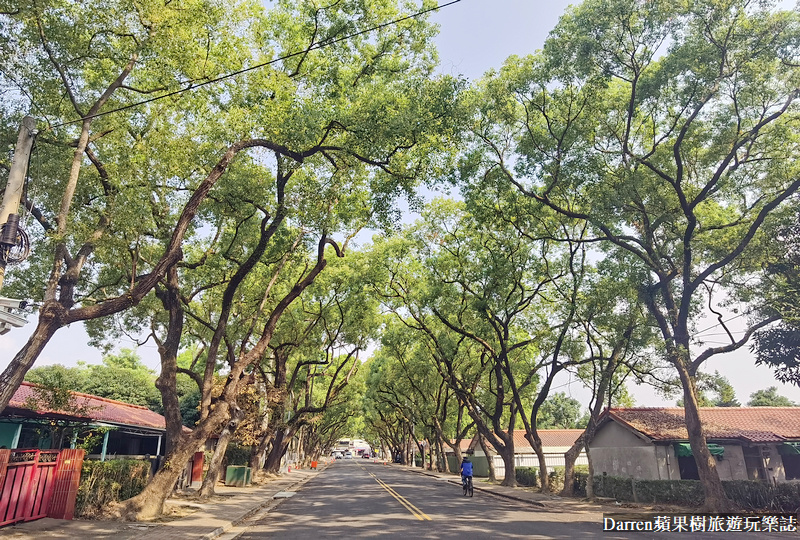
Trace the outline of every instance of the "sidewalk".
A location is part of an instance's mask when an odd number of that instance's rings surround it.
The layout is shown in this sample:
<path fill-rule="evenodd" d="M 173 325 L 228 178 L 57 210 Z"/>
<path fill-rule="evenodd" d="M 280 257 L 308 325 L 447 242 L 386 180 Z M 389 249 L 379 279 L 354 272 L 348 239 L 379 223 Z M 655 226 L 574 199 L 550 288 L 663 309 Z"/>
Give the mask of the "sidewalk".
<path fill-rule="evenodd" d="M 508 499 L 530 504 L 547 512 L 560 513 L 592 513 L 617 512 L 624 511 L 614 502 L 608 504 L 600 503 L 593 503 L 583 499 L 563 497 L 552 494 L 543 494 L 534 488 L 522 487 L 509 487 L 488 483 L 487 479 L 474 478 L 473 488 L 477 492 L 482 492 Z M 461 482 L 459 476 L 455 474 L 438 472 L 426 470 L 420 468 L 400 465 L 402 468 L 460 486 Z M 650 510 L 641 505 L 625 504 L 623 509 L 627 513 L 646 512 Z"/>
<path fill-rule="evenodd" d="M 112 521 L 62 520 L 47 518 L 0 528 L 0 538 L 11 538 L 17 540 L 60 539 L 73 539 L 78 538 L 108 540 L 204 540 L 216 538 L 262 509 L 281 500 L 276 494 L 294 490 L 318 474 L 317 470 L 293 470 L 261 486 L 244 488 L 217 486 L 215 501 L 202 504 L 189 500 L 177 498 L 168 499 L 167 504 L 184 511 L 196 508 L 192 513 L 181 518 L 163 522 L 135 522 L 129 523 Z M 320 462 L 320 472 L 326 465 Z"/>

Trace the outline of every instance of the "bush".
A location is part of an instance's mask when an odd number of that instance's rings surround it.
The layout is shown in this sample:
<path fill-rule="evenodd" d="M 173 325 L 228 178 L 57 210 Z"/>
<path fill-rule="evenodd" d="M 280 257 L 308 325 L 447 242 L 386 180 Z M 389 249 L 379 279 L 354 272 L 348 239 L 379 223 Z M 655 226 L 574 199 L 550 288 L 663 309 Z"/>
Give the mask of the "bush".
<path fill-rule="evenodd" d="M 800 484 L 792 483 L 783 483 L 775 485 L 755 481 L 743 480 L 723 481 L 723 487 L 728 497 L 745 510 L 766 510 L 783 513 L 796 513 L 800 505 Z"/>
<path fill-rule="evenodd" d="M 687 506 L 701 506 L 704 500 L 704 495 L 701 483 L 696 480 L 639 480 L 635 481 L 636 498 L 638 502 L 672 504 Z"/>
<path fill-rule="evenodd" d="M 694 480 L 633 480 L 629 478 L 597 475 L 594 479 L 595 494 L 604 497 L 612 497 L 620 501 L 629 501 L 650 504 L 671 504 L 694 507 L 702 505 L 704 498 L 701 482 Z M 768 511 L 786 513 L 795 513 L 800 506 L 800 485 L 784 483 L 773 485 L 757 481 L 744 480 L 722 481 L 726 495 L 737 505 L 747 511 Z"/>
<path fill-rule="evenodd" d="M 111 460 L 106 462 L 92 461 L 84 461 L 77 495 L 75 513 L 75 517 L 94 515 L 111 503 L 128 499 L 140 493 L 149 482 L 150 462 L 137 460 Z"/>
<path fill-rule="evenodd" d="M 586 491 L 586 487 L 589 476 L 588 472 L 584 472 L 576 470 L 574 476 L 574 495 L 581 497 L 586 497 L 587 493 Z"/>
<path fill-rule="evenodd" d="M 517 467 L 515 470 L 515 474 L 516 480 L 519 485 L 531 487 L 537 487 L 538 483 L 537 480 L 539 471 L 537 467 Z"/>
<path fill-rule="evenodd" d="M 565 477 L 565 468 L 562 466 L 555 466 L 548 472 L 548 476 L 550 488 L 551 492 L 559 492 L 563 489 Z"/>
<path fill-rule="evenodd" d="M 245 466 L 249 465 L 251 447 L 237 444 L 238 443 L 229 443 L 225 453 L 225 464 L 230 465 Z"/>

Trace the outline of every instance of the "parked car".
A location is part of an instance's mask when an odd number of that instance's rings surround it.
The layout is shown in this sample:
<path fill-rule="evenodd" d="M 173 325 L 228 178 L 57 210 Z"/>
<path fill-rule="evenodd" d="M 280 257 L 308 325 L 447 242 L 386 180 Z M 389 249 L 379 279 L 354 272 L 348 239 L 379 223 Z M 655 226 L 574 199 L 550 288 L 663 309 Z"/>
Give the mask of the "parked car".
<path fill-rule="evenodd" d="M 370 458 L 370 454 L 368 452 L 364 452 L 362 455 L 362 458 L 368 459 Z"/>

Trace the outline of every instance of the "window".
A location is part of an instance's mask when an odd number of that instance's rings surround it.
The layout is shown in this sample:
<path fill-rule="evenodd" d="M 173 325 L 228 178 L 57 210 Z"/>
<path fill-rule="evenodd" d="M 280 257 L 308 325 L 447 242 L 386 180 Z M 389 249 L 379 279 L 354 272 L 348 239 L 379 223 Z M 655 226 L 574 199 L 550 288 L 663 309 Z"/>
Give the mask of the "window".
<path fill-rule="evenodd" d="M 678 459 L 679 470 L 681 479 L 687 480 L 685 479 L 699 480 L 699 474 L 696 462 L 693 456 L 679 456 Z"/>
<path fill-rule="evenodd" d="M 743 446 L 742 449 L 748 477 L 749 480 L 766 480 L 763 459 L 760 447 L 753 447 Z"/>
<path fill-rule="evenodd" d="M 781 455 L 783 462 L 786 480 L 793 480 L 800 479 L 800 455 Z"/>

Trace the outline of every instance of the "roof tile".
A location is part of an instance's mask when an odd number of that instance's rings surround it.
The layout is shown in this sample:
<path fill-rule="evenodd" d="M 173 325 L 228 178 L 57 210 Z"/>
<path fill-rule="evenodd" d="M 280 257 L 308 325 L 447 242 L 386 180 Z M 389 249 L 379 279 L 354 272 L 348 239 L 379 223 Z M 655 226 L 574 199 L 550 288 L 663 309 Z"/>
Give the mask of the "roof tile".
<path fill-rule="evenodd" d="M 74 417 L 117 424 L 165 430 L 165 420 L 163 416 L 150 410 L 143 406 L 135 405 L 79 392 L 71 392 L 78 400 L 79 406 L 87 408 L 87 414 L 80 415 L 71 412 L 40 410 L 34 411 L 41 416 L 48 413 L 61 414 Z M 23 382 L 21 386 L 17 389 L 8 406 L 17 409 L 27 409 L 26 402 L 31 398 L 37 397 L 34 389 L 38 386 L 28 382 Z"/>
<path fill-rule="evenodd" d="M 739 439 L 754 442 L 776 442 L 789 439 L 800 439 L 800 407 L 706 407 L 698 409 L 707 439 Z M 642 408 L 610 409 L 606 412 L 608 416 L 656 441 L 679 440 L 688 440 L 683 408 Z"/>

